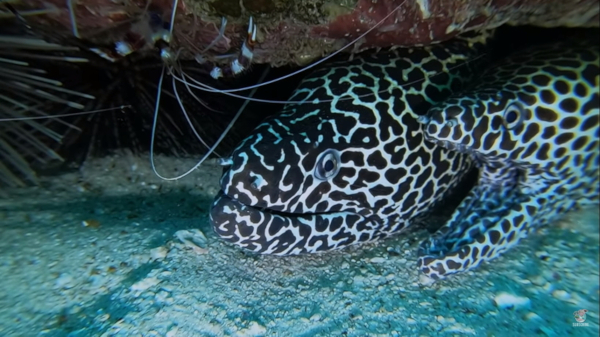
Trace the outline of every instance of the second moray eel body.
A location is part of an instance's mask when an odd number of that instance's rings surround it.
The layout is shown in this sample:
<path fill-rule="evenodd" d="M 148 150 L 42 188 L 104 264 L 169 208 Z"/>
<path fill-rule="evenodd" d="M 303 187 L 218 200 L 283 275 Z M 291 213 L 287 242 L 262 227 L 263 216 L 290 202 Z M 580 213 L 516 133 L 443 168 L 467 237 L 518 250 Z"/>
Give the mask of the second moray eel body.
<path fill-rule="evenodd" d="M 447 275 L 472 269 L 484 261 L 490 260 L 514 246 L 534 228 L 548 223 L 565 212 L 578 207 L 598 203 L 599 193 L 599 135 L 600 103 L 599 92 L 600 70 L 598 44 L 598 40 L 579 43 L 573 42 L 540 46 L 514 54 L 486 72 L 469 90 L 458 94 L 431 109 L 428 115 L 420 118 L 428 139 L 443 147 L 471 155 L 481 165 L 479 182 L 454 213 L 449 222 L 421 246 L 419 265 L 423 272 L 433 278 L 442 278 Z"/>

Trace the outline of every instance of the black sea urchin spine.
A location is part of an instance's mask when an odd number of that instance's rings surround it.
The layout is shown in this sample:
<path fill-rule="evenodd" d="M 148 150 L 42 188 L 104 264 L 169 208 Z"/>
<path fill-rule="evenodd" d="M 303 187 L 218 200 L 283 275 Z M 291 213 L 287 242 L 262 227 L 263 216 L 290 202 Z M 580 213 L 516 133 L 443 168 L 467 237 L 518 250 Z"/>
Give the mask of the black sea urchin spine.
<path fill-rule="evenodd" d="M 79 49 L 47 42 L 39 38 L 4 32 L 0 34 L 0 185 L 13 186 L 24 186 L 31 183 L 39 183 L 35 167 L 47 165 L 54 161 L 64 161 L 63 157 L 55 151 L 63 141 L 65 132 L 69 129 L 78 129 L 74 126 L 60 119 L 48 118 L 55 114 L 69 111 L 84 110 L 86 101 L 95 99 L 91 95 L 65 87 L 61 81 L 51 74 L 50 68 L 62 63 L 86 63 L 87 59 L 72 55 Z"/>

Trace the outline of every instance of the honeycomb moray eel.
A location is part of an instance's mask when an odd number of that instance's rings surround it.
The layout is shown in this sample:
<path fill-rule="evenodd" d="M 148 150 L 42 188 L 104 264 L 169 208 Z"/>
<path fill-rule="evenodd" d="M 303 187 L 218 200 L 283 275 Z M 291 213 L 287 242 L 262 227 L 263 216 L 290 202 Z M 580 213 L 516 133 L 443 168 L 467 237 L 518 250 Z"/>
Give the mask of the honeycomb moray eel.
<path fill-rule="evenodd" d="M 381 53 L 362 54 L 350 61 L 338 62 L 318 70 L 303 80 L 290 99 L 306 103 L 285 105 L 282 112 L 261 124 L 222 162 L 226 167 L 220 182 L 222 190 L 216 197 L 210 212 L 211 224 L 220 238 L 251 251 L 264 254 L 289 255 L 327 251 L 382 238 L 403 230 L 450 192 L 473 166 L 470 156 L 445 149 L 426 141 L 417 117 L 425 114 L 433 104 L 449 97 L 451 93 L 465 87 L 480 60 L 491 33 L 484 32 L 470 37 L 462 36 L 446 43 L 424 48 L 397 49 Z"/>
<path fill-rule="evenodd" d="M 492 67 L 469 89 L 431 108 L 427 116 L 421 118 L 427 138 L 444 147 L 472 155 L 480 167 L 480 176 L 477 184 L 455 211 L 448 222 L 419 248 L 419 269 L 435 280 L 459 272 L 470 270 L 510 249 L 535 228 L 549 223 L 565 212 L 588 204 L 599 204 L 599 63 L 598 40 L 546 45 L 515 53 Z"/>

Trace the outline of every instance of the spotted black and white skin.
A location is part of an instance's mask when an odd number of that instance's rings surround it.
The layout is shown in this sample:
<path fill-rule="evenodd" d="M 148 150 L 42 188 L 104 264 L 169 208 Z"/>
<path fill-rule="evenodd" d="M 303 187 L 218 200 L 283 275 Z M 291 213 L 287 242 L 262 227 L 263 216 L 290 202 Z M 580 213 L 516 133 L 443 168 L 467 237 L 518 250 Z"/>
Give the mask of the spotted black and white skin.
<path fill-rule="evenodd" d="M 440 145 L 472 156 L 481 165 L 478 183 L 444 226 L 420 247 L 419 267 L 426 274 L 435 279 L 474 268 L 510 249 L 535 228 L 549 223 L 565 212 L 588 204 L 598 204 L 599 192 L 599 65 L 598 40 L 592 42 L 548 45 L 517 53 L 490 69 L 473 89 L 455 96 L 432 108 L 426 117 L 420 120 L 425 123 L 426 136 Z"/>
<path fill-rule="evenodd" d="M 484 33 L 475 36 L 458 38 L 447 43 L 424 48 L 398 49 L 383 53 L 362 55 L 350 61 L 338 62 L 316 71 L 301 83 L 290 100 L 305 102 L 286 105 L 281 113 L 258 126 L 222 163 L 227 166 L 220 182 L 222 190 L 213 202 L 210 217 L 215 231 L 221 238 L 247 250 L 263 254 L 288 255 L 326 251 L 385 237 L 404 229 L 452 190 L 473 165 L 470 156 L 441 148 L 425 140 L 417 118 L 426 113 L 431 105 L 448 97 L 451 93 L 464 87 L 478 62 L 470 62 L 479 56 L 489 34 Z"/>

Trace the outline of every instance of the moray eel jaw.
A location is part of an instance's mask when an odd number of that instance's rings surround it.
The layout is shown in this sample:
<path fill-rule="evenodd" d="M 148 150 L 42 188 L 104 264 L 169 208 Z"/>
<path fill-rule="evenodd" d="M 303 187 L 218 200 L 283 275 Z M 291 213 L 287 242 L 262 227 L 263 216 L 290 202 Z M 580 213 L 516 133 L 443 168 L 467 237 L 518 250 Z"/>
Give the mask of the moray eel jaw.
<path fill-rule="evenodd" d="M 355 213 L 347 212 L 338 212 L 307 214 L 299 214 L 285 213 L 246 205 L 220 192 L 216 198 L 211 209 L 210 218 L 216 233 L 224 240 L 243 248 L 257 253 L 275 255 L 294 255 L 308 253 L 313 253 L 341 248 L 351 244 L 358 240 L 362 242 L 370 241 L 378 238 L 377 225 L 378 221 L 372 217 L 368 218 Z"/>
<path fill-rule="evenodd" d="M 358 159 L 364 156 L 361 151 L 345 144 L 337 145 L 343 148 L 339 150 L 333 142 L 319 141 L 319 137 L 310 138 L 314 133 L 288 135 L 282 124 L 295 125 L 291 121 L 278 117 L 260 126 L 234 150 L 231 157 L 224 161 L 228 166 L 224 171 L 220 182 L 221 191 L 212 205 L 210 219 L 216 233 L 224 240 L 256 253 L 278 255 L 292 255 L 332 250 L 356 243 L 369 241 L 382 237 L 383 218 L 377 215 L 374 205 L 380 198 L 372 195 L 374 189 L 356 177 Z M 328 115 L 322 112 L 319 117 L 312 120 L 303 116 L 302 121 L 313 125 Z M 277 131 L 277 137 L 266 139 L 272 134 Z M 279 141 L 281 146 L 273 146 Z"/>

